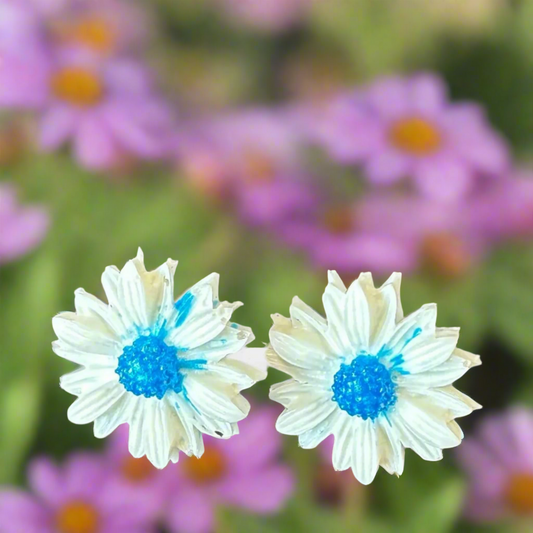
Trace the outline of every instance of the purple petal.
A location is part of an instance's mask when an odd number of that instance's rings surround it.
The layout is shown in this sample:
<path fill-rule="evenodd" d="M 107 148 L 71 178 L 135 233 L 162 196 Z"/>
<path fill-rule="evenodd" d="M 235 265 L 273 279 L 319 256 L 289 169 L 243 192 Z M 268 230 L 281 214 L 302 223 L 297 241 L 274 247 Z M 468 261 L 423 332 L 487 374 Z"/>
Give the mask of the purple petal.
<path fill-rule="evenodd" d="M 214 520 L 213 504 L 207 492 L 194 487 L 190 487 L 185 491 L 180 491 L 173 500 L 171 500 L 167 514 L 167 523 L 168 527 L 172 533 L 209 533 L 213 530 Z"/>
<path fill-rule="evenodd" d="M 491 174 L 499 174 L 505 171 L 509 164 L 509 150 L 505 141 L 495 134 L 491 134 L 489 132 L 482 134 L 471 134 L 468 139 L 460 138 L 454 147 L 463 159 L 480 171 Z"/>
<path fill-rule="evenodd" d="M 383 117 L 389 119 L 397 119 L 402 117 L 411 112 L 409 88 L 408 81 L 400 77 L 389 77 L 380 79 L 369 87 L 367 94 L 368 101 L 376 108 L 378 113 Z"/>
<path fill-rule="evenodd" d="M 64 480 L 57 465 L 47 458 L 39 458 L 33 460 L 29 465 L 27 474 L 29 485 L 34 493 L 44 502 L 52 508 L 56 509 L 64 503 L 66 496 Z"/>
<path fill-rule="evenodd" d="M 101 457 L 95 454 L 85 453 L 77 453 L 70 456 L 64 466 L 64 488 L 70 498 L 80 498 L 85 499 L 90 502 L 96 502 L 99 498 L 102 492 L 102 484 L 106 477 L 106 465 Z"/>
<path fill-rule="evenodd" d="M 382 152 L 374 155 L 369 161 L 366 166 L 366 171 L 369 179 L 372 183 L 387 185 L 395 182 L 408 175 L 412 167 L 411 157 L 391 149 L 386 149 Z"/>
<path fill-rule="evenodd" d="M 514 440 L 517 455 L 520 459 L 521 469 L 533 472 L 533 417 L 530 411 L 522 408 L 516 408 L 509 413 L 509 428 Z"/>
<path fill-rule="evenodd" d="M 33 498 L 29 495 L 25 493 L 17 491 L 0 491 L 0 531 L 3 533 L 53 533 L 50 513 Z"/>
<path fill-rule="evenodd" d="M 45 112 L 41 120 L 40 137 L 40 145 L 43 150 L 48 151 L 54 150 L 58 148 L 67 141 L 70 136 L 74 133 L 77 120 L 79 120 L 78 114 L 71 108 L 67 106 L 59 105 L 51 108 Z"/>
<path fill-rule="evenodd" d="M 24 208 L 2 221 L 2 234 L 0 237 L 0 263 L 10 261 L 26 253 L 39 244 L 46 234 L 48 227 L 48 216 L 45 211 L 37 208 Z"/>
<path fill-rule="evenodd" d="M 82 118 L 75 134 L 75 141 L 74 145 L 76 156 L 79 162 L 88 169 L 97 170 L 103 170 L 112 167 L 117 159 L 119 152 L 116 142 L 103 119 L 97 115 L 93 114 L 87 114 Z"/>
<path fill-rule="evenodd" d="M 412 77 L 410 81 L 410 96 L 414 110 L 424 115 L 433 116 L 444 108 L 447 100 L 447 88 L 441 77 L 428 73 L 424 73 Z"/>
<path fill-rule="evenodd" d="M 294 477 L 290 468 L 283 466 L 275 466 L 247 475 L 240 475 L 230 476 L 221 488 L 219 497 L 226 503 L 260 513 L 272 513 L 278 511 L 286 502 L 293 492 L 294 484 Z"/>
<path fill-rule="evenodd" d="M 453 201 L 465 196 L 470 190 L 473 185 L 473 176 L 467 165 L 456 158 L 443 154 L 438 156 L 422 160 L 418 162 L 415 168 L 414 173 L 418 188 L 426 197 L 442 201 Z"/>
<path fill-rule="evenodd" d="M 229 464 L 229 469 L 232 473 L 251 471 L 263 466 L 276 459 L 282 449 L 282 437 L 275 429 L 275 421 L 279 414 L 277 409 L 268 407 L 252 408 L 251 414 L 239 424 L 240 428 L 240 433 L 220 445 Z"/>

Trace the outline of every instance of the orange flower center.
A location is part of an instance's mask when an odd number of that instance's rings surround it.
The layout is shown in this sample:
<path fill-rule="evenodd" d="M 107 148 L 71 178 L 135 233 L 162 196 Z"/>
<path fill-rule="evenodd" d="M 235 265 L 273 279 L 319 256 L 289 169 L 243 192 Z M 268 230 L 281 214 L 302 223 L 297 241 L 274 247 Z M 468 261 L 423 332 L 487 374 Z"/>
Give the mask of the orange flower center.
<path fill-rule="evenodd" d="M 220 479 L 226 471 L 226 464 L 223 456 L 216 448 L 211 446 L 206 448 L 202 457 L 200 458 L 191 457 L 186 459 L 184 466 L 187 477 L 198 484 L 206 484 Z"/>
<path fill-rule="evenodd" d="M 353 209 L 349 206 L 336 206 L 326 210 L 323 216 L 323 224 L 331 233 L 341 235 L 346 234 L 353 230 L 355 225 Z"/>
<path fill-rule="evenodd" d="M 133 483 L 140 483 L 150 478 L 154 473 L 155 469 L 147 458 L 143 457 L 139 459 L 129 456 L 122 462 L 121 471 L 125 479 Z"/>
<path fill-rule="evenodd" d="M 71 502 L 62 508 L 57 515 L 56 520 L 56 527 L 60 533 L 97 533 L 99 519 L 97 511 L 91 505 L 81 502 Z"/>
<path fill-rule="evenodd" d="M 512 477 L 507 489 L 507 501 L 515 512 L 519 514 L 533 514 L 533 474 L 517 474 Z"/>
<path fill-rule="evenodd" d="M 452 278 L 457 277 L 465 273 L 471 265 L 471 257 L 463 241 L 455 235 L 445 232 L 428 235 L 422 242 L 421 251 L 422 257 L 424 262 L 429 269 L 445 277 Z"/>
<path fill-rule="evenodd" d="M 275 175 L 276 167 L 273 161 L 266 155 L 252 150 L 245 153 L 243 159 L 244 165 L 245 181 L 252 183 L 268 183 L 272 181 Z"/>
<path fill-rule="evenodd" d="M 87 47 L 99 53 L 110 53 L 113 49 L 116 43 L 116 35 L 114 30 L 106 20 L 93 16 L 77 21 L 72 24 L 68 23 L 64 24 L 58 24 L 56 30 L 58 37 L 65 41 L 77 43 Z"/>
<path fill-rule="evenodd" d="M 55 96 L 60 99 L 79 106 L 91 106 L 96 104 L 101 100 L 103 93 L 103 87 L 100 79 L 92 72 L 86 69 L 77 67 L 67 67 L 58 71 L 52 79 L 52 90 Z"/>
<path fill-rule="evenodd" d="M 421 156 L 430 154 L 436 151 L 441 145 L 441 135 L 434 125 L 423 119 L 414 117 L 397 121 L 392 127 L 389 134 L 392 144 L 401 150 L 416 155 Z"/>

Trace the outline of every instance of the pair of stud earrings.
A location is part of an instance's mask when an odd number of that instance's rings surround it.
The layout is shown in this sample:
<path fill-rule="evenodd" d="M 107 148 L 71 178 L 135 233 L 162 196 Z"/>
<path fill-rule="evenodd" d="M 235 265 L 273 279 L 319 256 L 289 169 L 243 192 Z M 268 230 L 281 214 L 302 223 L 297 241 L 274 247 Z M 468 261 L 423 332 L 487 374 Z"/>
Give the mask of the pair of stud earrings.
<path fill-rule="evenodd" d="M 395 273 L 379 288 L 375 288 L 371 274 L 363 273 L 347 289 L 336 272 L 330 270 L 323 298 L 326 319 L 295 296 L 290 309 L 290 318 L 274 315 L 268 348 L 245 348 L 255 338 L 250 328 L 231 322 L 232 312 L 242 304 L 218 301 L 219 274 L 211 274 L 174 300 L 174 274 L 178 262 L 169 260 L 151 273 L 145 269 L 143 253 L 140 248 L 137 257 L 127 262 L 122 270 L 108 266 L 101 277 L 108 304 L 80 289 L 75 292 L 75 312 L 63 312 L 52 320 L 58 340 L 53 343 L 54 353 L 82 367 L 62 377 L 59 384 L 66 391 L 78 397 L 68 410 L 68 419 L 75 424 L 93 423 L 96 438 L 108 437 L 120 424 L 129 423 L 129 451 L 136 459 L 145 455 L 158 469 L 178 460 L 180 452 L 200 458 L 204 451 L 203 434 L 226 439 L 238 434 L 238 423 L 247 416 L 251 406 L 240 393 L 266 377 L 268 365 L 289 375 L 291 379 L 271 386 L 270 398 L 285 407 L 275 426 L 282 434 L 298 436 L 301 448 L 312 449 L 334 434 L 332 461 L 335 470 L 351 470 L 362 484 L 371 484 L 380 466 L 398 476 L 403 472 L 405 449 L 409 448 L 428 461 L 442 459 L 442 450 L 459 445 L 464 435 L 454 419 L 468 414 L 481 406 L 451 385 L 471 367 L 480 364 L 479 357 L 457 348 L 459 328 L 436 328 L 437 305 L 428 304 L 404 318 L 400 298 L 401 274 Z"/>

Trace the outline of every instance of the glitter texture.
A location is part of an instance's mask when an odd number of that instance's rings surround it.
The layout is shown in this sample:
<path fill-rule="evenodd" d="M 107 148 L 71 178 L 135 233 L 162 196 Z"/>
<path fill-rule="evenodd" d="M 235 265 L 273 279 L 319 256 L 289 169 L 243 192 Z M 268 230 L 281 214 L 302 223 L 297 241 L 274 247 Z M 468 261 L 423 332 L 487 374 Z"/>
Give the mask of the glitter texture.
<path fill-rule="evenodd" d="M 379 360 L 376 356 L 366 355 L 359 355 L 349 364 L 342 364 L 339 370 L 335 375 L 332 389 L 334 394 L 333 399 L 338 404 L 340 408 L 352 416 L 359 416 L 365 420 L 369 418 L 373 420 L 385 413 L 397 402 L 396 387 L 391 378 L 390 372 Z"/>
<path fill-rule="evenodd" d="M 123 352 L 119 359 L 116 371 L 124 388 L 137 396 L 156 397 L 161 400 L 167 391 L 181 392 L 183 387 L 183 374 L 179 371 L 182 367 L 177 348 L 166 344 L 160 337 L 150 334 L 136 339 L 133 344 L 125 347 Z"/>

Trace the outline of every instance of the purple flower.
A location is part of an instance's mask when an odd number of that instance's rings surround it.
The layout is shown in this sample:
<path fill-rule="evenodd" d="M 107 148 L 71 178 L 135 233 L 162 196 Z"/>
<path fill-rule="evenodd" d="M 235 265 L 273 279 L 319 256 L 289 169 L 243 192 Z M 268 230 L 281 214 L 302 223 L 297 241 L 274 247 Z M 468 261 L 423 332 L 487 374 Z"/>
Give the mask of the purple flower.
<path fill-rule="evenodd" d="M 120 495 L 128 502 L 138 502 L 144 509 L 147 515 L 155 519 L 161 512 L 167 499 L 166 494 L 166 482 L 162 471 L 154 467 L 146 457 L 135 458 L 128 452 L 128 429 L 126 425 L 121 425 L 107 440 L 107 446 L 104 452 L 103 457 L 108 473 L 108 484 L 111 491 Z"/>
<path fill-rule="evenodd" d="M 182 457 L 176 465 L 170 466 L 164 471 L 167 476 L 167 494 L 171 495 L 166 517 L 166 521 L 170 530 L 177 533 L 208 533 L 213 530 L 215 506 L 219 504 L 239 507 L 255 513 L 264 514 L 274 513 L 280 510 L 292 493 L 294 482 L 290 468 L 279 461 L 282 443 L 282 437 L 275 429 L 277 409 L 268 407 L 259 407 L 242 423 L 240 434 L 224 441 L 212 438 L 205 438 L 205 452 L 201 459 Z"/>
<path fill-rule="evenodd" d="M 45 458 L 35 460 L 30 463 L 28 471 L 28 480 L 31 493 L 27 493 L 17 489 L 7 488 L 0 490 L 0 532 L 7 533 L 146 533 L 155 531 L 149 524 L 146 511 L 141 501 L 128 502 L 119 494 L 111 490 L 107 482 L 108 476 L 105 464 L 99 457 L 87 454 L 73 454 L 61 468 Z"/>
<path fill-rule="evenodd" d="M 306 250 L 318 268 L 336 269 L 348 275 L 354 275 L 366 270 L 384 274 L 393 270 L 409 272 L 426 267 L 443 276 L 454 277 L 463 274 L 480 259 L 494 238 L 485 225 L 485 204 L 481 202 L 476 206 L 467 202 L 452 205 L 439 202 L 430 202 L 415 195 L 383 195 L 371 194 L 352 204 L 330 205 L 317 212 L 314 219 L 294 222 L 280 227 L 277 233 L 288 243 Z"/>
<path fill-rule="evenodd" d="M 25 254 L 37 246 L 47 233 L 49 222 L 48 216 L 44 209 L 36 207 L 23 207 L 18 204 L 15 191 L 11 186 L 4 184 L 0 184 L 0 264 L 9 262 Z"/>
<path fill-rule="evenodd" d="M 107 56 L 132 50 L 137 48 L 145 41 L 150 23 L 146 14 L 136 4 L 123 0 L 73 0 L 68 2 L 53 0 L 30 0 L 43 15 L 43 20 L 50 36 L 56 43 L 71 46 L 84 48 L 101 55 Z"/>
<path fill-rule="evenodd" d="M 480 423 L 476 435 L 466 439 L 458 451 L 458 458 L 469 479 L 469 495 L 466 506 L 467 516 L 474 521 L 487 522 L 510 516 L 530 516 L 533 512 L 533 411 L 522 408 L 512 408 L 500 414 L 488 416 Z"/>
<path fill-rule="evenodd" d="M 75 50 L 63 50 L 54 57 L 43 53 L 41 58 L 18 59 L 14 64 L 0 64 L 0 79 L 5 75 L 8 79 L 12 69 L 15 73 L 15 79 L 9 82 L 9 94 L 15 95 L 19 107 L 31 107 L 37 105 L 41 108 L 40 135 L 40 146 L 50 152 L 71 139 L 78 162 L 91 169 L 103 169 L 112 167 L 126 154 L 145 159 L 159 159 L 167 153 L 173 125 L 168 107 L 153 92 L 148 74 L 139 64 L 124 59 L 100 60 L 91 54 Z M 35 66 L 40 75 L 29 83 L 25 76 L 33 72 Z M 2 99 L 0 90 L 0 104 L 10 105 L 9 99 Z M 19 67 L 24 74 L 21 78 L 18 72 Z"/>
<path fill-rule="evenodd" d="M 268 31 L 278 31 L 283 30 L 291 26 L 300 21 L 315 0 L 214 0 L 226 13 L 227 17 L 231 19 L 235 24 L 243 24 L 259 30 Z"/>
<path fill-rule="evenodd" d="M 509 155 L 505 142 L 490 128 L 480 107 L 467 103 L 452 104 L 448 100 L 444 82 L 434 74 L 418 74 L 407 78 L 397 77 L 381 78 L 362 90 L 340 96 L 326 109 L 311 114 L 315 122 L 313 137 L 326 147 L 333 158 L 344 164 L 361 164 L 369 181 L 378 185 L 389 185 L 407 177 L 412 178 L 417 188 L 428 197 L 441 200 L 453 200 L 466 195 L 475 187 L 478 175 L 498 176 L 507 168 Z"/>
<path fill-rule="evenodd" d="M 185 175 L 196 187 L 212 196 L 232 201 L 237 212 L 250 224 L 269 227 L 314 208 L 318 200 L 309 175 L 302 169 L 301 146 L 301 137 L 289 115 L 282 110 L 268 110 L 260 108 L 240 111 L 185 128 L 176 140 L 178 161 Z"/>

